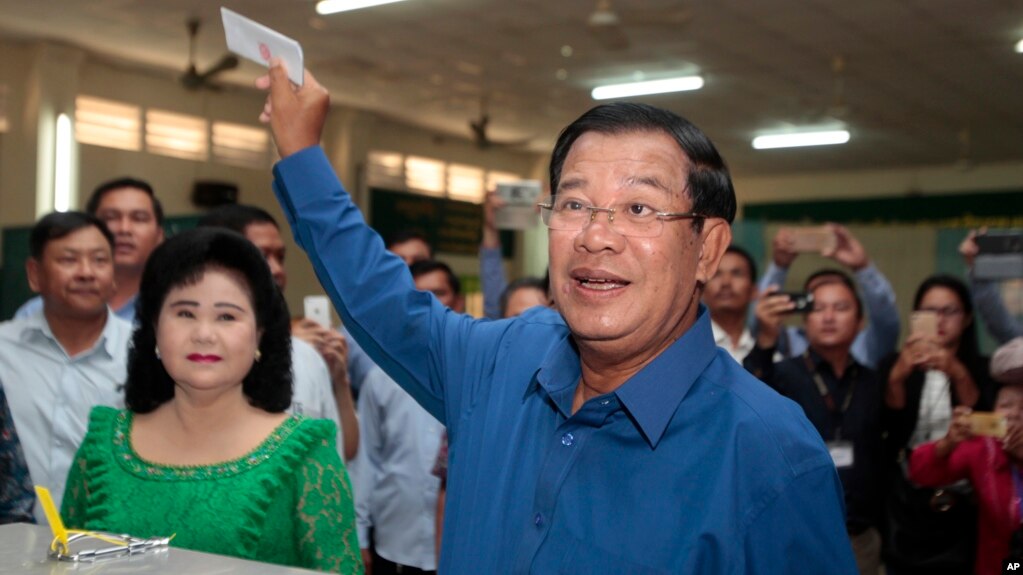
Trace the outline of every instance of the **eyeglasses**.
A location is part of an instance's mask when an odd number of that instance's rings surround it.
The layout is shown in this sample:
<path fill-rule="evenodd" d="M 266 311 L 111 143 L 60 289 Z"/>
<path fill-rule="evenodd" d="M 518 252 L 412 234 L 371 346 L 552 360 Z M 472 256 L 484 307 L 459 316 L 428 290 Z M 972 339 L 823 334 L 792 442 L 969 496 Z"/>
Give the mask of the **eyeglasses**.
<path fill-rule="evenodd" d="M 963 309 L 953 306 L 948 306 L 940 308 L 922 308 L 917 311 L 924 311 L 932 313 L 942 318 L 953 317 L 963 313 Z"/>
<path fill-rule="evenodd" d="M 541 209 L 541 219 L 546 226 L 553 230 L 568 231 L 580 231 L 595 219 L 597 212 L 606 212 L 610 226 L 619 234 L 632 237 L 658 237 L 663 229 L 663 222 L 667 220 L 696 219 L 704 219 L 708 216 L 692 212 L 665 212 L 636 201 L 627 201 L 615 204 L 610 207 L 598 207 L 584 204 L 580 199 L 571 197 L 547 197 L 537 204 Z"/>

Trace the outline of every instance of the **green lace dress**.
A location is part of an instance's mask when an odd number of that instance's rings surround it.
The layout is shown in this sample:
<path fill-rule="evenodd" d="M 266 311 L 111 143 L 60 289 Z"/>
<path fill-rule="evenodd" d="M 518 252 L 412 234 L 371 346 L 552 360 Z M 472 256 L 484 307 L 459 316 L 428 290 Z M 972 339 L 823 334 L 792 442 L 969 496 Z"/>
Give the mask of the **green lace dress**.
<path fill-rule="evenodd" d="M 343 573 L 358 573 L 362 570 L 350 484 L 335 447 L 335 431 L 333 422 L 290 416 L 254 451 L 236 460 L 208 466 L 168 466 L 148 462 L 137 455 L 131 445 L 132 413 L 100 406 L 92 409 L 89 428 L 70 471 L 61 512 L 67 527 L 121 533 L 142 537 L 175 535 L 172 546 L 278 564 Z"/>

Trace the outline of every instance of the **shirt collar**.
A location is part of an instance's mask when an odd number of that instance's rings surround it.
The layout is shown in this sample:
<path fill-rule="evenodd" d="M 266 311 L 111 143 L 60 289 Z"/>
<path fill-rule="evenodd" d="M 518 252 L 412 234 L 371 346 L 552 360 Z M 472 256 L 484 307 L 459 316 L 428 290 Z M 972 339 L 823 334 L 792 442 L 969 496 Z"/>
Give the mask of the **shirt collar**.
<path fill-rule="evenodd" d="M 713 320 L 711 320 L 711 325 L 713 337 L 716 344 L 721 347 L 725 347 L 726 344 L 730 344 L 730 338 L 723 328 Z"/>
<path fill-rule="evenodd" d="M 676 341 L 614 392 L 652 448 L 656 448 L 675 412 L 694 383 L 716 356 L 717 350 L 712 334 L 710 318 L 706 308 L 700 303 L 696 322 Z M 581 374 L 578 352 L 567 335 L 550 348 L 526 394 L 535 391 L 538 386 L 544 390 L 565 418 L 570 417 L 575 390 Z"/>
<path fill-rule="evenodd" d="M 66 354 L 62 346 L 53 333 L 42 308 L 40 310 L 24 319 L 24 324 L 20 335 L 21 341 L 28 343 L 31 338 L 37 338 L 41 337 L 49 340 Z M 82 353 L 75 357 L 82 357 L 94 353 L 97 349 L 101 349 L 111 358 L 116 357 L 116 350 L 112 347 L 116 344 L 113 332 L 116 327 L 114 322 L 123 321 L 116 316 L 112 309 L 108 305 L 107 310 L 107 319 L 102 332 L 90 350 Z"/>

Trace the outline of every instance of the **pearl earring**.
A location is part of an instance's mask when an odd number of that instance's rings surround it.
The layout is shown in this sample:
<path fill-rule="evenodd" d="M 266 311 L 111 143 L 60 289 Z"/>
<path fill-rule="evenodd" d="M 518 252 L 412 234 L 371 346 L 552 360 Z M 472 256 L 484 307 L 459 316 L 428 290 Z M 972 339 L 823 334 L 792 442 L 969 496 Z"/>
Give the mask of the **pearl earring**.
<path fill-rule="evenodd" d="M 155 348 L 155 354 L 157 359 L 160 360 L 162 359 L 160 351 L 157 345 Z"/>
<path fill-rule="evenodd" d="M 255 361 L 258 362 L 260 361 L 262 355 L 260 350 L 258 348 L 255 352 Z"/>

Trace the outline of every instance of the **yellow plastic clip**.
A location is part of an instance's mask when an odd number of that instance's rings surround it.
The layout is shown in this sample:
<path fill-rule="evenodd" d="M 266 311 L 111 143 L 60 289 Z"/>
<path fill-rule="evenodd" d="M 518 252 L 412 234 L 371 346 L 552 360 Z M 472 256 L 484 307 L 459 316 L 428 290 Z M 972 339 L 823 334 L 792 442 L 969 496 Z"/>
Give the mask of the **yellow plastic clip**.
<path fill-rule="evenodd" d="M 51 549 L 56 546 L 58 542 L 63 547 L 59 551 L 65 554 L 70 553 L 69 546 L 68 533 L 54 504 L 48 488 L 36 485 L 35 490 L 51 528 L 55 538 Z"/>

